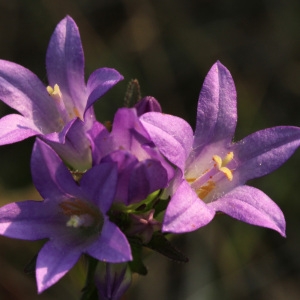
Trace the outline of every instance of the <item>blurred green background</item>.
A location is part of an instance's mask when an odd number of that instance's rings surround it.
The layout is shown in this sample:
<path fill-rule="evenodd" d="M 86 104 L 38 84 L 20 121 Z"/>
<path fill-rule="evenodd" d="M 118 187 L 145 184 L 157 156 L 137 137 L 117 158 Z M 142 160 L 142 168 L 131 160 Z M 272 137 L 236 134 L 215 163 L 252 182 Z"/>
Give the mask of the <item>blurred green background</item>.
<path fill-rule="evenodd" d="M 99 121 L 112 120 L 115 110 L 122 105 L 127 85 L 130 79 L 137 78 L 141 85 L 143 95 L 152 95 L 159 100 L 165 112 L 183 117 L 194 126 L 199 92 L 205 76 L 209 69 L 216 60 L 220 60 L 231 72 L 236 83 L 239 115 L 236 140 L 262 128 L 280 125 L 300 125 L 300 2 L 296 0 L 254 0 L 250 1 L 230 0 L 135 0 L 0 0 L 0 58 L 21 64 L 36 73 L 46 85 L 45 54 L 50 37 L 57 23 L 67 14 L 71 15 L 79 26 L 86 59 L 86 77 L 96 68 L 105 66 L 115 68 L 126 78 L 95 105 Z M 226 216 L 219 216 L 212 223 L 196 232 L 176 238 L 174 242 L 191 258 L 189 264 L 177 264 L 155 253 L 145 259 L 150 273 L 145 277 L 134 277 L 134 283 L 124 299 L 137 300 L 169 299 L 176 300 L 255 299 L 300 299 L 300 224 L 299 177 L 300 155 L 299 150 L 288 163 L 272 174 L 249 183 L 260 188 L 279 204 L 285 214 L 287 223 L 287 239 L 282 238 L 275 232 L 241 223 Z M 24 267 L 41 246 L 43 242 L 27 242 L 0 237 L 0 300 L 67 299 L 77 299 L 83 283 L 84 268 L 79 264 L 57 284 L 37 297 L 34 279 L 23 272 Z M 17 144 L 0 147 L 0 204 L 26 199 L 40 199 L 31 184 L 29 162 L 33 138 Z M 0 103 L 1 117 L 11 112 L 4 104 Z"/>

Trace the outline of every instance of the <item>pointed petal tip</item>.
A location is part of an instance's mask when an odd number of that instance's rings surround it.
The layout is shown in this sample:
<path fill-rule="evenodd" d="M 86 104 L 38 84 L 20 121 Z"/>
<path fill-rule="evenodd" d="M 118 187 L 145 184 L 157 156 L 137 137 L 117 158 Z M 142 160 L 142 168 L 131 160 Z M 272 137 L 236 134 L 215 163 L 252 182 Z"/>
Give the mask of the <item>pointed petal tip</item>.
<path fill-rule="evenodd" d="M 271 229 L 277 231 L 280 235 L 284 237 L 286 236 L 285 232 L 286 224 L 283 212 L 281 210 L 276 203 L 260 190 L 253 187 L 244 185 L 237 187 L 217 200 L 208 204 L 216 211 L 220 211 L 238 220 L 249 224 Z"/>
<path fill-rule="evenodd" d="M 162 231 L 165 232 L 180 233 L 191 232 L 196 230 L 206 225 L 214 218 L 215 214 L 215 210 L 202 201 L 186 181 L 184 179 L 181 183 L 174 194 L 167 208 L 165 216 L 163 222 Z"/>
<path fill-rule="evenodd" d="M 63 23 L 70 22 L 76 27 L 77 27 L 77 25 L 73 18 L 69 15 L 66 15 L 57 25 L 58 27 L 61 23 L 62 26 Z"/>
<path fill-rule="evenodd" d="M 286 234 L 285 230 L 283 231 L 278 231 L 283 238 L 286 238 L 287 237 Z"/>

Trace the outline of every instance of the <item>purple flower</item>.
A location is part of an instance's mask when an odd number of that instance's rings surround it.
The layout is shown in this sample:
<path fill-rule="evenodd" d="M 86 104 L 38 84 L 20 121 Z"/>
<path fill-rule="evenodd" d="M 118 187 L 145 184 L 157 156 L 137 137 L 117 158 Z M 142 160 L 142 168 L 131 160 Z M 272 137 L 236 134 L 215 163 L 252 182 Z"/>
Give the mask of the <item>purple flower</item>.
<path fill-rule="evenodd" d="M 46 64 L 49 86 L 47 87 L 29 70 L 12 62 L 0 60 L 0 99 L 21 114 L 13 114 L 3 117 L 0 121 L 0 146 L 20 141 L 32 136 L 38 135 L 51 144 L 65 161 L 76 169 L 87 169 L 91 164 L 91 157 L 89 141 L 84 133 L 91 128 L 95 120 L 92 104 L 123 78 L 116 70 L 107 68 L 98 69 L 92 73 L 85 85 L 84 76 L 84 57 L 78 28 L 72 18 L 67 15 L 57 26 L 51 38 L 46 55 Z M 67 151 L 61 148 L 61 144 L 66 145 Z"/>
<path fill-rule="evenodd" d="M 138 116 L 140 116 L 145 113 L 148 112 L 163 112 L 159 103 L 154 97 L 150 96 L 146 96 L 138 101 L 134 106 L 135 110 L 136 109 Z"/>
<path fill-rule="evenodd" d="M 172 177 L 174 172 L 172 167 L 168 164 L 153 143 L 138 118 L 136 108 L 122 108 L 117 111 L 115 115 L 111 132 L 108 132 L 102 124 L 98 123 L 98 127 L 95 126 L 90 132 L 93 152 L 93 163 L 97 164 L 101 162 L 115 162 L 118 166 L 118 183 L 115 201 L 127 205 L 138 202 L 144 199 L 151 193 L 155 191 L 166 187 L 170 178 Z"/>
<path fill-rule="evenodd" d="M 268 196 L 256 188 L 245 185 L 247 180 L 265 175 L 273 171 L 280 166 L 290 157 L 300 144 L 300 128 L 287 126 L 275 127 L 259 131 L 236 143 L 232 142 L 237 121 L 236 100 L 236 91 L 230 72 L 218 61 L 213 66 L 206 77 L 200 94 L 197 111 L 197 122 L 194 136 L 190 127 L 185 121 L 179 118 L 153 112 L 142 115 L 140 119 L 154 142 L 167 159 L 178 167 L 177 174 L 169 188 L 168 192 L 172 197 L 165 214 L 162 231 L 179 233 L 192 231 L 207 224 L 213 217 L 216 211 L 221 211 L 237 219 L 248 223 L 273 229 L 285 236 L 285 221 L 282 211 Z"/>
<path fill-rule="evenodd" d="M 96 285 L 98 289 L 99 300 L 119 300 L 130 286 L 132 279 L 131 272 L 129 267 L 127 263 L 117 264 L 99 263 L 97 269 L 95 281 L 96 281 Z"/>
<path fill-rule="evenodd" d="M 28 240 L 49 239 L 38 254 L 36 265 L 36 278 L 39 293 L 43 291 L 55 283 L 70 270 L 77 261 L 82 253 L 86 253 L 99 260 L 112 263 L 128 261 L 132 259 L 130 246 L 125 236 L 115 224 L 109 221 L 107 213 L 113 201 L 117 180 L 116 164 L 106 163 L 95 166 L 86 172 L 82 177 L 79 185 L 74 181 L 72 175 L 54 151 L 42 141 L 37 140 L 33 150 L 31 164 L 33 180 L 37 189 L 45 201 L 28 201 L 12 203 L 0 208 L 0 234 L 9 237 Z"/>

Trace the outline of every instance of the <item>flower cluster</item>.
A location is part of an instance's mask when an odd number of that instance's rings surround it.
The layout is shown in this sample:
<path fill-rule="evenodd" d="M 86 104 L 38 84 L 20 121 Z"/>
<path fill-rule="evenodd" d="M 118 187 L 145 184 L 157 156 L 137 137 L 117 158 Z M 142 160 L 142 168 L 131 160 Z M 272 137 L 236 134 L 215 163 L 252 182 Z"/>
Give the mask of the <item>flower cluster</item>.
<path fill-rule="evenodd" d="M 72 268 L 83 253 L 89 264 L 86 285 L 82 291 L 92 299 L 119 299 L 131 283 L 131 271 L 143 274 L 147 272 L 142 260 L 141 251 L 143 247 L 148 247 L 178 261 L 187 261 L 186 257 L 173 247 L 166 237 L 168 233 L 184 233 L 193 231 L 211 222 L 218 211 L 242 221 L 275 230 L 285 237 L 285 219 L 279 207 L 263 192 L 246 184 L 247 180 L 268 174 L 283 164 L 300 145 L 300 128 L 289 126 L 275 127 L 259 131 L 237 142 L 232 142 L 237 121 L 236 94 L 234 83 L 230 73 L 219 61 L 214 64 L 205 78 L 198 102 L 196 128 L 194 132 L 188 123 L 181 118 L 163 113 L 157 100 L 152 97 L 141 98 L 133 107 L 123 107 L 116 112 L 111 129 L 97 121 L 93 109 L 93 103 L 123 78 L 115 69 L 103 68 L 93 71 L 86 84 L 84 78 L 84 57 L 78 29 L 74 21 L 68 15 L 57 26 L 51 38 L 46 57 L 46 65 L 49 85 L 45 86 L 35 75 L 25 68 L 9 61 L 0 61 L 0 99 L 19 113 L 6 116 L 0 120 L 0 145 L 17 142 L 36 135 L 31 160 L 32 181 L 44 200 L 40 201 L 29 200 L 8 204 L 0 208 L 0 234 L 8 237 L 29 240 L 48 239 L 36 258 L 35 269 L 38 292 L 40 293 L 54 284 Z"/>

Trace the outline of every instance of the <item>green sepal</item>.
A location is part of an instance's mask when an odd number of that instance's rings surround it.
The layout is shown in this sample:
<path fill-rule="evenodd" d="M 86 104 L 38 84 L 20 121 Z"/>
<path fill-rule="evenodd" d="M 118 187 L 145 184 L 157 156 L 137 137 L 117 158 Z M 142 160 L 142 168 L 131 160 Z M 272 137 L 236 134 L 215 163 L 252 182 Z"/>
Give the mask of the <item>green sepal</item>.
<path fill-rule="evenodd" d="M 166 209 L 168 205 L 170 200 L 169 199 L 163 200 L 159 199 L 155 204 L 153 207 L 155 210 L 154 217 L 155 217 L 160 213 L 164 211 L 166 211 Z"/>
<path fill-rule="evenodd" d="M 143 263 L 142 259 L 142 255 L 143 245 L 139 238 L 132 238 L 128 237 L 128 240 L 131 246 L 132 256 L 133 256 L 133 260 L 128 262 L 130 269 L 132 273 L 137 273 L 141 275 L 147 275 L 148 272 L 147 269 Z"/>
<path fill-rule="evenodd" d="M 145 213 L 152 209 L 155 206 L 159 196 L 162 190 L 158 190 L 154 192 L 150 194 L 149 194 L 147 198 L 137 203 L 134 203 L 127 206 L 121 203 L 117 203 L 113 204 L 111 209 L 110 211 L 110 215 L 112 215 L 116 212 L 128 214 L 134 214 Z"/>
<path fill-rule="evenodd" d="M 182 262 L 186 263 L 189 259 L 179 250 L 173 245 L 171 243 L 162 233 L 158 232 L 157 232 L 153 234 L 152 238 L 148 244 L 144 245 L 144 246 L 149 248 L 167 257 L 172 260 L 176 261 L 177 262 Z"/>

